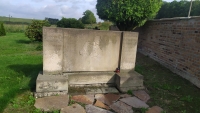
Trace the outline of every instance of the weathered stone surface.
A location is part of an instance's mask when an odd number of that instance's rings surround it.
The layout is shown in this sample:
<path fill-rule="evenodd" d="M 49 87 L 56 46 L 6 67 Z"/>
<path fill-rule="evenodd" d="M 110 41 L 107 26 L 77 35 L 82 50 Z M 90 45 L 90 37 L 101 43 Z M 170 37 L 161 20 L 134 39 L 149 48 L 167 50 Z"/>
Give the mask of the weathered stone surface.
<path fill-rule="evenodd" d="M 148 108 L 149 106 L 143 101 L 142 101 L 135 97 L 127 97 L 129 98 L 124 98 L 119 100 L 135 108 Z"/>
<path fill-rule="evenodd" d="M 127 92 L 129 90 L 135 90 L 139 88 L 144 88 L 143 85 L 143 76 L 140 74 L 134 71 L 130 72 L 124 72 L 116 74 L 116 77 L 115 82 L 118 88 L 123 92 Z"/>
<path fill-rule="evenodd" d="M 130 90 L 142 90 L 146 88 L 143 86 L 130 86 L 128 87 L 120 87 L 121 92 L 124 92 L 125 93 Z"/>
<path fill-rule="evenodd" d="M 143 90 L 139 90 L 137 91 L 133 91 L 133 94 L 141 100 L 145 102 L 147 102 L 150 98 L 150 96 Z"/>
<path fill-rule="evenodd" d="M 60 109 L 65 107 L 68 106 L 68 102 L 69 100 L 68 95 L 62 95 L 60 96 L 54 96 L 39 98 L 36 99 L 35 102 L 34 106 L 38 109 L 41 109 L 45 111 L 57 110 L 61 110 Z"/>
<path fill-rule="evenodd" d="M 101 87 L 99 88 L 85 88 L 86 90 L 86 94 L 95 94 L 108 93 L 119 93 L 117 89 L 114 87 Z"/>
<path fill-rule="evenodd" d="M 120 95 L 114 94 L 104 94 L 106 95 L 102 94 L 96 94 L 95 96 L 95 100 L 96 99 L 108 105 L 111 105 L 112 103 L 117 101 L 120 97 Z"/>
<path fill-rule="evenodd" d="M 121 94 L 120 97 L 123 98 L 131 97 L 131 95 L 127 94 Z"/>
<path fill-rule="evenodd" d="M 43 72 L 40 72 L 37 78 L 36 83 L 36 92 L 51 92 L 62 91 L 66 91 L 64 92 L 68 91 L 68 79 L 67 75 L 46 75 L 41 73 Z"/>
<path fill-rule="evenodd" d="M 106 109 L 111 109 L 109 107 L 100 101 L 98 100 L 97 99 L 94 105 L 95 106 L 100 107 Z"/>
<path fill-rule="evenodd" d="M 134 71 L 135 65 L 136 55 L 137 47 L 138 37 L 138 33 L 136 32 L 123 32 L 123 39 L 122 46 L 121 61 L 120 70 L 121 72 L 125 71 L 127 72 Z"/>
<path fill-rule="evenodd" d="M 132 107 L 120 101 L 118 101 L 116 102 L 109 106 L 109 107 L 115 111 L 115 112 L 120 113 L 133 113 Z"/>
<path fill-rule="evenodd" d="M 103 109 L 97 107 L 92 105 L 86 105 L 85 108 L 87 113 L 113 113 L 113 112 Z"/>
<path fill-rule="evenodd" d="M 61 109 L 60 113 L 86 113 L 85 109 L 80 105 L 76 103 L 77 104 L 70 105 L 72 106 L 68 106 L 66 107 Z"/>
<path fill-rule="evenodd" d="M 62 73 L 63 67 L 62 68 L 63 62 L 63 40 L 63 29 L 57 29 L 48 27 L 44 27 L 43 30 L 43 70 L 45 74 L 55 74 Z"/>
<path fill-rule="evenodd" d="M 145 112 L 147 113 L 160 113 L 164 110 L 158 106 L 154 106 L 150 108 L 149 107 L 148 111 Z"/>
<path fill-rule="evenodd" d="M 94 95 L 75 95 L 77 96 L 72 96 L 71 100 L 73 100 L 77 102 L 80 102 L 86 104 L 93 104 L 94 100 Z"/>
<path fill-rule="evenodd" d="M 67 95 L 68 93 L 68 91 L 64 91 L 60 92 L 61 91 L 58 91 L 54 92 L 35 92 L 34 95 L 35 98 L 39 98 L 49 96 L 54 96 L 63 95 Z"/>
<path fill-rule="evenodd" d="M 115 73 L 113 72 L 83 72 L 79 73 L 68 73 L 68 77 L 69 85 L 80 85 L 85 84 L 83 85 L 88 84 L 107 84 L 111 83 L 110 84 L 115 82 L 115 75 L 114 77 Z"/>
<path fill-rule="evenodd" d="M 99 31 L 101 30 L 90 30 L 70 29 L 63 29 L 64 39 L 64 61 L 63 70 L 64 72 L 83 71 L 113 71 L 118 67 L 119 53 L 120 42 L 121 36 L 121 32 Z"/>

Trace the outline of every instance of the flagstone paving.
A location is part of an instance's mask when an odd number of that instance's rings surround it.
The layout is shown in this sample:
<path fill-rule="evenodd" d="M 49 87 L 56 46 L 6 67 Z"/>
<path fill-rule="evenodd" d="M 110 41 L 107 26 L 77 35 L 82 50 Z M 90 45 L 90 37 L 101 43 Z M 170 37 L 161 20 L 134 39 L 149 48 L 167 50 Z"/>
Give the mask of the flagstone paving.
<path fill-rule="evenodd" d="M 99 94 L 79 95 L 75 95 L 71 97 L 71 100 L 69 100 L 68 95 L 62 96 L 54 96 L 39 98 L 36 99 L 35 103 L 35 107 L 42 110 L 47 111 L 60 110 L 61 113 L 134 113 L 134 110 L 131 108 L 147 108 L 146 113 L 160 113 L 164 110 L 158 106 L 149 107 L 146 103 L 150 98 L 150 97 L 144 90 L 141 90 L 137 91 L 133 91 L 134 97 L 133 95 L 125 94 L 114 94 L 110 93 L 106 94 Z M 72 101 L 76 103 L 71 105 L 67 104 L 71 102 Z"/>

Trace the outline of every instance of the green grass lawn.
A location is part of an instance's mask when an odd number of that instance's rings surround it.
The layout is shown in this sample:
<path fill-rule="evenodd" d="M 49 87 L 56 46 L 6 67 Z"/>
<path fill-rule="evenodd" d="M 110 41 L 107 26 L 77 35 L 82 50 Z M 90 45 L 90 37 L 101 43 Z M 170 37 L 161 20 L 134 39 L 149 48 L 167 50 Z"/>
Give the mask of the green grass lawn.
<path fill-rule="evenodd" d="M 42 70 L 42 51 L 37 51 L 38 46 L 42 44 L 38 42 L 31 42 L 28 38 L 24 36 L 24 33 L 7 33 L 7 36 L 0 37 L 0 99 L 0 112 L 9 113 L 39 113 L 39 110 L 35 109 L 34 104 L 33 92 L 35 91 L 35 85 L 36 79 L 38 72 Z M 152 107 L 156 105 L 159 106 L 165 110 L 163 113 L 200 113 L 200 89 L 193 85 L 188 81 L 173 73 L 169 70 L 153 60 L 148 57 L 141 54 L 137 53 L 136 67 L 136 71 L 140 73 L 144 76 L 144 83 L 147 92 L 152 98 L 146 103 Z M 140 111 L 134 113 L 142 113 L 140 109 Z"/>
<path fill-rule="evenodd" d="M 0 48 L 0 112 L 3 112 L 4 108 L 8 107 L 11 108 L 7 111 L 10 112 L 15 112 L 23 110 L 25 113 L 27 108 L 30 112 L 32 108 L 34 111 L 33 103 L 32 105 L 30 101 L 31 97 L 28 96 L 32 95 L 29 91 L 34 91 L 35 87 L 35 83 L 38 72 L 42 70 L 42 52 L 36 50 L 37 46 L 41 43 L 35 42 L 31 43 L 29 39 L 25 37 L 24 33 L 7 33 L 7 35 L 2 37 L 0 37 L 0 43 L 1 41 Z M 24 102 L 22 105 L 26 106 L 24 110 L 22 106 L 21 107 L 21 103 L 18 103 L 18 98 L 15 97 L 23 94 L 24 93 L 28 94 L 23 96 L 24 100 L 20 102 Z M 29 100 L 29 105 L 28 103 Z"/>
<path fill-rule="evenodd" d="M 167 112 L 165 113 L 200 113 L 200 89 L 198 88 L 188 81 L 179 76 L 180 75 L 175 74 L 155 61 L 146 56 L 143 55 L 139 53 L 137 53 L 136 67 L 136 71 L 140 73 L 144 76 L 144 84 L 147 90 L 147 91 L 151 97 L 150 101 L 147 102 L 148 105 L 152 106 L 156 105 L 161 107 L 162 108 Z"/>

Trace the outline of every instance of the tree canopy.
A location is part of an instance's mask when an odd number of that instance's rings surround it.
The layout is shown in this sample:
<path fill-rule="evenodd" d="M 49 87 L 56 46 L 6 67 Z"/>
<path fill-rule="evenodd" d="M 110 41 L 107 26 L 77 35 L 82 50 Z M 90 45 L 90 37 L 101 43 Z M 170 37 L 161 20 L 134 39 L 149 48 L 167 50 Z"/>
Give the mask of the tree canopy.
<path fill-rule="evenodd" d="M 142 26 L 147 20 L 155 17 L 161 6 L 162 2 L 162 0 L 97 0 L 96 8 L 97 10 L 97 15 L 98 15 L 100 19 L 113 21 L 121 31 L 129 31 L 136 27 Z"/>
<path fill-rule="evenodd" d="M 164 18 L 182 17 L 187 17 L 188 15 L 190 4 L 192 2 L 185 0 L 181 0 L 181 1 L 165 2 L 163 2 L 163 4 L 156 17 L 157 19 Z M 193 0 L 192 7 L 191 11 L 190 16 L 200 16 L 200 0 L 195 0 L 194 2 Z"/>
<path fill-rule="evenodd" d="M 87 10 L 82 14 L 84 15 L 81 20 L 82 20 L 82 23 L 87 24 L 91 24 L 96 23 L 96 19 L 92 11 L 88 10 Z"/>
<path fill-rule="evenodd" d="M 70 28 L 79 28 L 83 29 L 84 27 L 83 23 L 81 21 L 77 20 L 74 18 L 64 18 L 64 17 L 59 21 L 57 23 L 57 27 Z"/>

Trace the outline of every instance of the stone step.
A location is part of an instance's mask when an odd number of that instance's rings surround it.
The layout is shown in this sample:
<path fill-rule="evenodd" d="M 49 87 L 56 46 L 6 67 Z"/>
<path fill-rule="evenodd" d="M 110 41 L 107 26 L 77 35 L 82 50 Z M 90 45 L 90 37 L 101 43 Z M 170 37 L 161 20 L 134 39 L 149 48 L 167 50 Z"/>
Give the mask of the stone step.
<path fill-rule="evenodd" d="M 134 71 L 130 72 L 117 73 L 111 72 L 85 72 L 69 73 L 65 73 L 62 75 L 47 75 L 40 73 L 39 74 L 36 83 L 36 92 L 39 96 L 37 97 L 41 97 L 43 95 L 49 96 L 55 94 L 53 93 L 60 94 L 57 92 L 68 92 L 68 86 L 73 88 L 74 87 L 81 87 L 85 88 L 86 95 L 87 94 L 106 93 L 111 93 L 126 92 L 129 90 L 133 90 L 144 89 L 143 84 L 143 76 L 140 74 Z M 86 87 L 95 87 L 94 89 L 88 88 Z"/>

